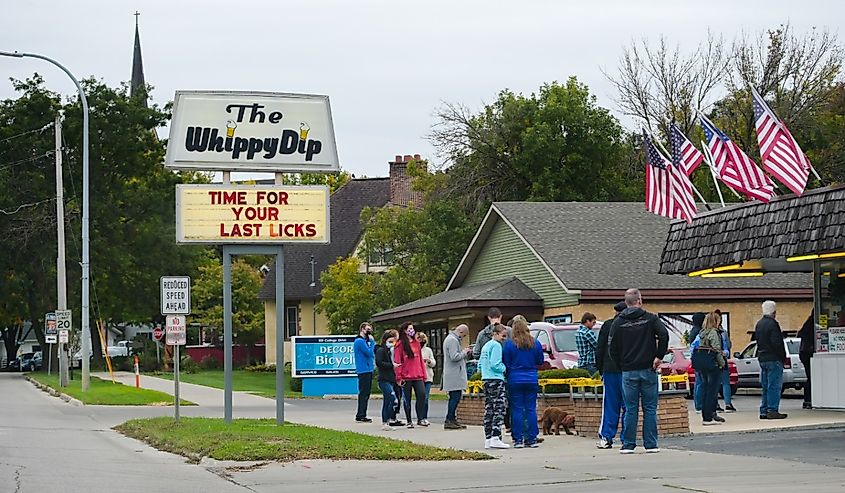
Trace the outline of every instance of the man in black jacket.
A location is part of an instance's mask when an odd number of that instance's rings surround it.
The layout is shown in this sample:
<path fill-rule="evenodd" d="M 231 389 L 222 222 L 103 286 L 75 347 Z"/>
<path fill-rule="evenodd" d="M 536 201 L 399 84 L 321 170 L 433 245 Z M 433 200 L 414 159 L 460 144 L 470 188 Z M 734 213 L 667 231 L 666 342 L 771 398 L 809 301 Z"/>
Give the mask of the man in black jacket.
<path fill-rule="evenodd" d="M 616 434 L 620 419 L 624 414 L 624 399 L 622 391 L 622 373 L 620 367 L 608 354 L 608 343 L 613 323 L 620 313 L 627 307 L 624 301 L 614 304 L 615 315 L 612 319 L 605 321 L 600 330 L 596 350 L 596 365 L 602 376 L 603 386 L 602 402 L 603 408 L 599 431 L 599 441 L 596 448 L 603 449 L 610 449 Z"/>
<path fill-rule="evenodd" d="M 702 328 L 703 323 L 706 317 L 706 314 L 702 312 L 697 312 L 692 315 L 692 327 L 689 334 L 689 345 L 695 340 Z M 696 385 L 693 389 L 693 395 L 694 405 L 696 412 L 701 412 L 703 400 L 703 385 Z M 702 382 L 704 381 L 700 371 L 695 371 L 695 382 Z"/>
<path fill-rule="evenodd" d="M 778 412 L 782 389 L 783 371 L 783 364 L 787 356 L 782 331 L 776 319 L 776 302 L 769 300 L 762 303 L 763 316 L 757 323 L 755 329 L 755 339 L 757 343 L 757 357 L 761 368 L 760 379 L 762 391 L 761 404 L 759 414 L 761 419 L 785 419 L 787 415 Z"/>
<path fill-rule="evenodd" d="M 799 357 L 804 367 L 807 379 L 803 389 L 803 409 L 812 409 L 811 392 L 811 359 L 815 351 L 815 328 L 814 309 L 799 331 L 797 336 L 801 338 L 799 349 Z"/>
<path fill-rule="evenodd" d="M 638 412 L 641 401 L 643 410 L 643 444 L 647 453 L 659 452 L 657 441 L 657 410 L 660 379 L 657 370 L 668 348 L 668 331 L 656 315 L 642 309 L 642 299 L 638 289 L 633 288 L 626 290 L 625 299 L 626 307 L 614 321 L 609 339 L 610 355 L 614 362 L 618 362 L 622 372 L 623 391 L 626 411 L 624 421 L 621 454 L 633 454 L 636 447 Z"/>

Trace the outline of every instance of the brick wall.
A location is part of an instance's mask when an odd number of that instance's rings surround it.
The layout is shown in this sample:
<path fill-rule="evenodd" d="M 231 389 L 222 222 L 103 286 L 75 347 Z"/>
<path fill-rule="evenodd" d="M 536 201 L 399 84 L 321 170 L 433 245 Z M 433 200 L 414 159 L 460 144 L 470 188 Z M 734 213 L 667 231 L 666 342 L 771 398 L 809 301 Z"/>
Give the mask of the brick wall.
<path fill-rule="evenodd" d="M 558 396 L 538 396 L 537 409 L 538 415 L 541 415 L 544 409 L 549 406 L 559 407 L 576 417 L 576 429 L 579 435 L 589 437 L 594 437 L 598 430 L 602 413 L 602 402 L 600 398 L 590 397 L 583 398 L 577 397 L 573 399 L 566 395 Z M 689 419 L 687 403 L 682 394 L 661 394 L 658 406 L 658 436 L 667 436 L 689 433 Z M 464 424 L 480 426 L 483 424 L 484 406 L 484 399 L 483 394 L 464 394 L 457 411 L 458 421 Z M 638 435 L 642 435 L 642 410 L 639 414 Z"/>

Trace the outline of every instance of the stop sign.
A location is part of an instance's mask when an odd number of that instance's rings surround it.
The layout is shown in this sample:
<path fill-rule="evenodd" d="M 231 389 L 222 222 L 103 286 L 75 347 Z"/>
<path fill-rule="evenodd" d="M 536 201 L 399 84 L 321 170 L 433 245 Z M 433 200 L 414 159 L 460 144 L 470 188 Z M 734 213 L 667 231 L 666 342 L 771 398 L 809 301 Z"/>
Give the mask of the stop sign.
<path fill-rule="evenodd" d="M 156 326 L 153 331 L 153 336 L 156 341 L 160 341 L 163 337 L 164 333 L 163 329 L 159 326 Z"/>

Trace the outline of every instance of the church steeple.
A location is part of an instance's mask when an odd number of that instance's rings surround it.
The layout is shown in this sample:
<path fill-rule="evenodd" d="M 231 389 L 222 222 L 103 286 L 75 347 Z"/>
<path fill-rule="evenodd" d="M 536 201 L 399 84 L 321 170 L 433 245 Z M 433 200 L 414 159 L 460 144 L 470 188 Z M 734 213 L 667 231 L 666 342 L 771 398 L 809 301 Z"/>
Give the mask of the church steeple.
<path fill-rule="evenodd" d="M 136 21 L 135 32 L 134 49 L 130 88 L 130 97 L 133 97 L 138 91 L 144 89 L 146 84 L 144 75 L 142 58 L 139 31 L 138 20 L 140 13 L 136 11 L 135 13 Z M 147 101 L 145 97 L 142 103 L 144 107 L 147 107 Z"/>

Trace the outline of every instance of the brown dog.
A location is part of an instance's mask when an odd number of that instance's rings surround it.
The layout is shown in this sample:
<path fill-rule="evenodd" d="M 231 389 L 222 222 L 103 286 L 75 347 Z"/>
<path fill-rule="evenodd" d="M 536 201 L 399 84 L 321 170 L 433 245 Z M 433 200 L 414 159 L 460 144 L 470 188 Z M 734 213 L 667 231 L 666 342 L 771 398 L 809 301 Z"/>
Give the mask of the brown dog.
<path fill-rule="evenodd" d="M 543 435 L 551 435 L 553 430 L 555 435 L 560 435 L 560 428 L 563 427 L 566 434 L 571 435 L 575 434 L 570 429 L 575 427 L 575 417 L 557 407 L 547 407 L 543 412 L 538 422 L 542 423 Z"/>

